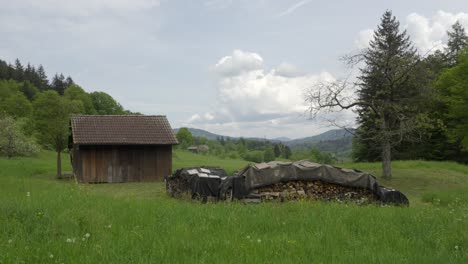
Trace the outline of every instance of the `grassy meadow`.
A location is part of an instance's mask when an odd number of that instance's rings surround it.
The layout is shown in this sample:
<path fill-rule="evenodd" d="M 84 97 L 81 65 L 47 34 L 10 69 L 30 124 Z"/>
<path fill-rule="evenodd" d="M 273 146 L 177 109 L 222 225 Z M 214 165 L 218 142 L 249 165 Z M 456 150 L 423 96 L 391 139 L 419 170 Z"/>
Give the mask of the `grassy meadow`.
<path fill-rule="evenodd" d="M 189 201 L 172 199 L 166 196 L 163 183 L 85 184 L 78 185 L 73 181 L 55 179 L 55 153 L 44 151 L 38 157 L 28 158 L 0 159 L 0 263 L 372 263 L 468 263 L 468 166 L 447 162 L 401 161 L 393 163 L 394 178 L 390 181 L 379 180 L 381 184 L 398 188 L 408 195 L 411 205 L 407 207 L 360 206 L 345 204 L 300 201 L 284 203 L 267 203 L 255 205 L 216 203 L 201 204 Z M 231 172 L 245 166 L 247 162 L 240 160 L 231 160 L 176 151 L 174 155 L 173 168 L 200 165 L 219 165 Z M 359 163 L 343 165 L 380 174 L 380 163 Z M 68 156 L 63 157 L 65 170 L 71 171 Z"/>

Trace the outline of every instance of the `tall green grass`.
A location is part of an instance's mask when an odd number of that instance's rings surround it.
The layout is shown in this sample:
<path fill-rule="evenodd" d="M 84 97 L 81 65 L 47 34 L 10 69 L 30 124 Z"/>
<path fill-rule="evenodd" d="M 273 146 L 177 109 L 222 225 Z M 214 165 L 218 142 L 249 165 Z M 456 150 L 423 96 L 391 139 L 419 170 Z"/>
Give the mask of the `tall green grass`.
<path fill-rule="evenodd" d="M 54 175 L 54 154 L 44 151 L 38 158 L 0 159 L 0 263 L 229 263 L 403 263 L 468 263 L 468 201 L 464 198 L 468 188 L 466 167 L 450 163 L 414 162 L 394 162 L 395 179 L 388 183 L 412 192 L 410 207 L 355 206 L 347 204 L 299 202 L 261 204 L 255 205 L 215 203 L 202 204 L 168 198 L 162 183 L 90 184 L 77 185 L 72 181 L 55 180 Z M 177 151 L 173 167 L 201 165 L 224 165 L 233 171 L 245 165 L 243 161 L 224 160 Z M 351 164 L 360 169 L 378 169 L 378 164 Z M 428 177 L 422 187 L 411 185 Z M 404 180 L 405 175 L 412 180 Z M 64 167 L 70 169 L 69 164 Z"/>

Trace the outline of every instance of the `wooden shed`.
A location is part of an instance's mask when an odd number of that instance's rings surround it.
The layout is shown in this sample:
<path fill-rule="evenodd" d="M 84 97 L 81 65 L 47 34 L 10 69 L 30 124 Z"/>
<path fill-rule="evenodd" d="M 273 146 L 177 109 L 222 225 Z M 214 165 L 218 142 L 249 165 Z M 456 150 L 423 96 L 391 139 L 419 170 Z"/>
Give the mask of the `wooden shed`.
<path fill-rule="evenodd" d="M 91 115 L 80 115 L 71 117 L 71 134 L 69 142 L 70 152 L 74 175 L 80 183 L 108 183 L 163 180 L 165 176 L 172 174 L 172 145 L 178 144 L 177 140 L 169 123 L 165 116 L 121 115 L 107 115 L 103 116 Z"/>

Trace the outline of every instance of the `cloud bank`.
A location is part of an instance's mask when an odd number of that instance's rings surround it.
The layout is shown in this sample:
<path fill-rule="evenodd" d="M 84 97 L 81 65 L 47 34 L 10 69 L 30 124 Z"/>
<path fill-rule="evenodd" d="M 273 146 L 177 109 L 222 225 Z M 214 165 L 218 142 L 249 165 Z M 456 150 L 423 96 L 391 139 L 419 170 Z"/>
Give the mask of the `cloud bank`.
<path fill-rule="evenodd" d="M 447 46 L 445 45 L 447 38 L 447 31 L 450 31 L 452 26 L 457 20 L 468 30 L 468 13 L 461 12 L 456 14 L 443 11 L 437 11 L 435 15 L 430 18 L 414 13 L 409 14 L 405 19 L 400 21 L 403 29 L 407 30 L 410 37 L 415 46 L 421 54 L 431 53 L 438 49 L 442 49 Z M 356 48 L 360 49 L 367 48 L 369 43 L 373 36 L 373 29 L 366 29 L 359 32 L 354 43 Z"/>
<path fill-rule="evenodd" d="M 291 134 L 287 131 L 297 133 L 296 127 L 304 128 L 304 123 L 315 124 L 314 130 L 318 129 L 316 122 L 308 121 L 305 113 L 307 106 L 304 100 L 304 91 L 320 82 L 334 81 L 334 77 L 326 71 L 316 74 L 302 74 L 294 65 L 285 62 L 272 69 L 266 69 L 263 58 L 257 53 L 240 50 L 235 50 L 230 54 L 221 58 L 212 68 L 218 83 L 218 97 L 213 111 L 195 114 L 188 121 L 189 125 L 226 132 L 235 127 L 238 130 L 244 128 L 248 130 L 244 135 L 252 134 L 253 135 L 261 130 L 269 136 L 277 136 Z M 264 130 L 269 127 L 273 131 L 266 132 Z M 256 127 L 259 131 L 255 131 Z"/>

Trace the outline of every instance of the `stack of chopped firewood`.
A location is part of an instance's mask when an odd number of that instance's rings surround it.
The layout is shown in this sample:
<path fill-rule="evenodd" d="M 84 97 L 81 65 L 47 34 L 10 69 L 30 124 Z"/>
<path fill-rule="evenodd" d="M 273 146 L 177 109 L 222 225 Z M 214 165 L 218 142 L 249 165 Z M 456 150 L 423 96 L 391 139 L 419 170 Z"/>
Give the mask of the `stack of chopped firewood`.
<path fill-rule="evenodd" d="M 168 177 L 166 180 L 166 190 L 171 197 L 174 197 L 179 198 L 185 194 L 189 193 L 190 192 L 190 188 L 189 183 L 186 178 L 178 177 Z"/>
<path fill-rule="evenodd" d="M 355 202 L 359 204 L 366 204 L 377 200 L 372 191 L 362 188 L 347 187 L 335 184 L 328 183 L 320 181 L 292 181 L 284 183 L 278 183 L 257 189 L 252 192 L 252 194 L 259 195 L 263 201 L 271 201 L 278 200 L 280 201 L 305 199 L 310 200 L 319 200 L 345 202 Z"/>

